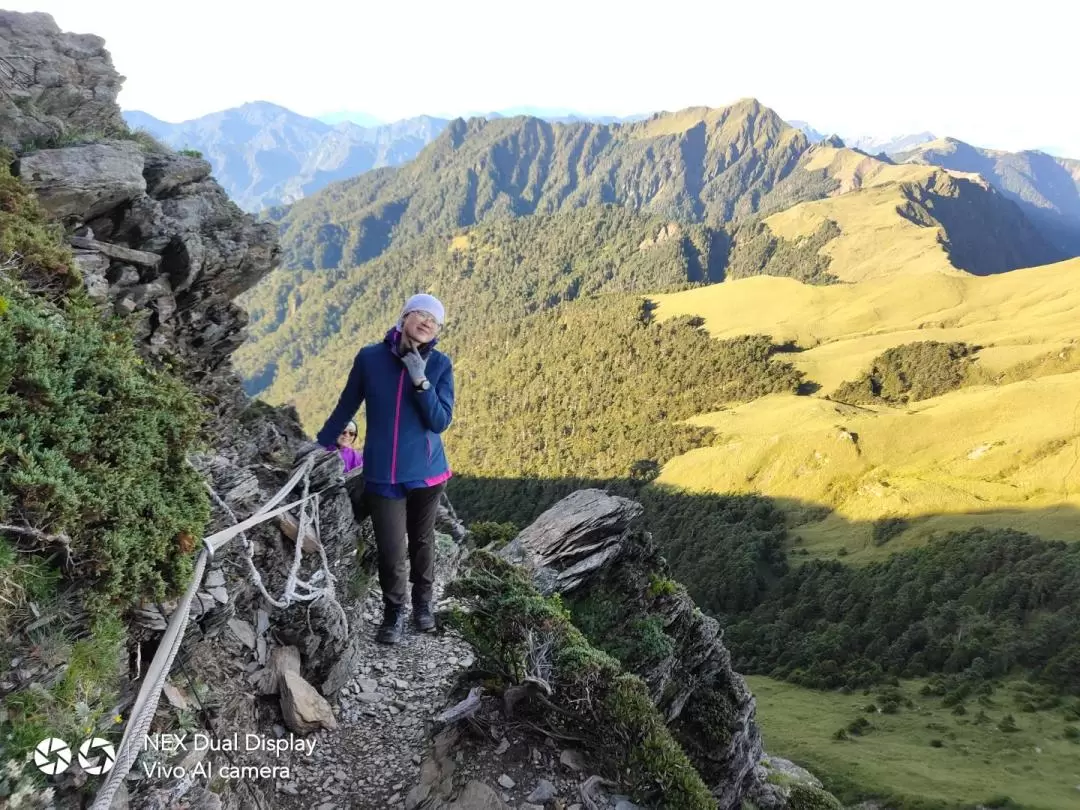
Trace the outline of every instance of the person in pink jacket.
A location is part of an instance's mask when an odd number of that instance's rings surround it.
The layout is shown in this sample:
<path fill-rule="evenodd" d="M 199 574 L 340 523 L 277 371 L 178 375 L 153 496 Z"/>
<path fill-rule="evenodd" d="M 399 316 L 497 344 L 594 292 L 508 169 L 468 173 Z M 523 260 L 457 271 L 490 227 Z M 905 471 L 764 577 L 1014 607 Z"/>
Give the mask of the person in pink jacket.
<path fill-rule="evenodd" d="M 337 448 L 344 462 L 344 472 L 348 473 L 355 468 L 363 468 L 363 454 L 352 447 L 357 435 L 358 429 L 356 421 L 350 420 L 336 440 Z"/>

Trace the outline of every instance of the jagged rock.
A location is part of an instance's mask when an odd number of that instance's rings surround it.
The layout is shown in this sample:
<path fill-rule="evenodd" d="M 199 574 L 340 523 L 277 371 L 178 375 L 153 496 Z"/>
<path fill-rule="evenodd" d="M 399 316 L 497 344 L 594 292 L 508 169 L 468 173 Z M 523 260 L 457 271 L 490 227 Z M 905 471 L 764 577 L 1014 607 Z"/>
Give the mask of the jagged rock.
<path fill-rule="evenodd" d="M 153 300 L 152 305 L 157 312 L 159 324 L 163 324 L 169 321 L 173 316 L 177 309 L 176 299 L 170 294 L 166 294 L 158 297 Z"/>
<path fill-rule="evenodd" d="M 106 278 L 111 286 L 121 288 L 131 286 L 138 283 L 141 275 L 137 269 L 129 265 L 112 263 L 106 274 Z M 105 260 L 107 265 L 109 265 L 108 258 L 98 254 L 93 254 Z"/>
<path fill-rule="evenodd" d="M 527 568 L 542 592 L 563 594 L 569 601 L 587 596 L 602 599 L 622 617 L 624 624 L 607 631 L 626 634 L 634 621 L 647 617 L 658 618 L 671 642 L 671 654 L 634 670 L 644 679 L 655 703 L 717 799 L 720 810 L 735 808 L 762 785 L 764 776 L 758 766 L 763 756 L 761 737 L 754 720 L 755 702 L 741 675 L 734 672 L 716 620 L 701 613 L 681 588 L 661 595 L 651 593 L 652 582 L 667 575 L 667 567 L 648 535 L 636 522 L 643 510 L 638 503 L 593 488 L 575 492 L 547 510 L 500 552 L 503 557 Z"/>
<path fill-rule="evenodd" d="M 161 261 L 161 255 L 135 250 L 121 246 L 98 241 L 92 238 L 73 236 L 70 240 L 71 246 L 78 249 L 98 252 L 107 257 L 121 261 L 152 268 L 158 266 Z"/>
<path fill-rule="evenodd" d="M 110 262 L 107 258 L 99 254 L 76 251 L 73 255 L 76 268 L 82 278 L 83 284 L 89 298 L 96 303 L 103 304 L 109 300 L 109 283 L 105 274 Z"/>
<path fill-rule="evenodd" d="M 572 749 L 565 749 L 560 755 L 559 761 L 564 766 L 574 771 L 581 771 L 584 767 L 583 761 L 579 752 Z"/>
<path fill-rule="evenodd" d="M 300 674 L 300 653 L 293 647 L 282 647 L 275 649 L 271 656 L 270 669 L 277 674 L 282 712 L 286 725 L 296 733 L 305 734 L 318 730 L 320 728 L 337 729 L 337 721 L 329 704 Z"/>
<path fill-rule="evenodd" d="M 250 623 L 240 619 L 231 619 L 228 623 L 229 627 L 239 640 L 248 648 L 254 650 L 256 646 L 256 641 L 254 629 Z"/>
<path fill-rule="evenodd" d="M 321 685 L 321 692 L 326 695 L 334 695 L 353 677 L 362 653 L 362 644 L 357 634 L 353 633 L 350 637 L 344 649 L 337 655 Z"/>
<path fill-rule="evenodd" d="M 445 810 L 508 810 L 508 806 L 493 789 L 481 782 L 471 779 L 465 786 L 460 796 L 453 802 L 447 806 Z"/>
<path fill-rule="evenodd" d="M 287 726 L 296 733 L 305 734 L 321 729 L 337 729 L 337 722 L 329 703 L 305 680 L 296 672 L 286 672 L 280 682 L 280 698 L 283 717 Z"/>
<path fill-rule="evenodd" d="M 136 308 L 145 308 L 150 301 L 158 299 L 170 293 L 168 285 L 164 279 L 159 278 L 145 284 L 138 284 L 131 287 L 126 291 L 126 296 L 133 300 Z"/>
<path fill-rule="evenodd" d="M 540 779 L 535 789 L 531 792 L 527 798 L 528 802 L 538 803 L 542 805 L 555 798 L 557 794 L 557 790 L 553 783 L 546 779 Z"/>
<path fill-rule="evenodd" d="M 431 755 L 423 759 L 418 784 L 407 793 L 405 800 L 405 810 L 438 810 L 446 807 L 446 800 L 454 789 L 454 775 L 457 769 L 457 764 L 453 754 L 459 738 L 457 730 L 453 728 L 447 728 L 434 737 Z"/>
<path fill-rule="evenodd" d="M 48 213 L 59 219 L 89 220 L 142 195 L 146 188 L 143 172 L 144 156 L 138 145 L 129 141 L 114 141 L 38 151 L 21 157 L 16 164 L 16 170 L 22 181 L 32 188 Z"/>
<path fill-rule="evenodd" d="M 223 571 L 219 568 L 214 568 L 207 571 L 203 581 L 204 586 L 208 589 L 225 586 L 225 579 Z"/>
<path fill-rule="evenodd" d="M 616 558 L 621 551 L 624 531 L 643 511 L 641 505 L 627 499 L 613 496 L 595 488 L 576 491 L 545 512 L 506 546 L 501 555 L 508 560 L 531 570 L 538 588 L 545 594 L 572 591 L 584 581 L 589 573 L 597 571 Z"/>
<path fill-rule="evenodd" d="M 112 65 L 102 39 L 94 35 L 62 33 L 50 15 L 43 13 L 23 14 L 0 10 L 0 51 L 18 72 L 5 85 L 0 97 L 0 143 L 15 150 L 28 141 L 54 138 L 70 132 L 99 132 L 107 135 L 126 130 L 116 98 L 123 81 Z"/>
<path fill-rule="evenodd" d="M 147 185 L 147 193 L 154 197 L 164 196 L 181 186 L 205 179 L 211 174 L 211 164 L 207 161 L 193 156 L 152 153 L 146 159 L 144 174 Z"/>

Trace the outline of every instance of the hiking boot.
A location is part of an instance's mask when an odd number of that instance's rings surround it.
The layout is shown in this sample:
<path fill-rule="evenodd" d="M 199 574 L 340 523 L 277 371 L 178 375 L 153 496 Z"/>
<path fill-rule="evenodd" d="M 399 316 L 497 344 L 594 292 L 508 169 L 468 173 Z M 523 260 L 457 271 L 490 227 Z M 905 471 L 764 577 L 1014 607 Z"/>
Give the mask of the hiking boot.
<path fill-rule="evenodd" d="M 404 631 L 405 619 L 404 607 L 387 604 L 384 609 L 383 621 L 376 634 L 376 640 L 381 643 L 388 644 L 396 644 L 400 641 Z"/>
<path fill-rule="evenodd" d="M 429 602 L 414 602 L 412 614 L 413 618 L 413 622 L 417 630 L 424 632 L 432 631 L 435 627 L 435 620 Z"/>

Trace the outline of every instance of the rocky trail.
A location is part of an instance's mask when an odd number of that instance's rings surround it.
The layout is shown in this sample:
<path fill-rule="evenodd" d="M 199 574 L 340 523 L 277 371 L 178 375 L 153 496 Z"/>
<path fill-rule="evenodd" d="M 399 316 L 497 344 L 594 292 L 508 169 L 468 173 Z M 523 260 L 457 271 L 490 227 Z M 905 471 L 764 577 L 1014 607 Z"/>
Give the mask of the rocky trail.
<path fill-rule="evenodd" d="M 333 706 L 340 727 L 333 731 L 323 730 L 314 735 L 316 743 L 311 756 L 294 751 L 287 760 L 293 779 L 277 783 L 276 807 L 300 810 L 333 810 L 403 807 L 405 795 L 418 781 L 421 761 L 426 752 L 431 720 L 441 711 L 458 674 L 473 662 L 470 647 L 450 634 L 421 634 L 410 626 L 400 645 L 388 646 L 377 643 L 372 636 L 381 616 L 381 597 L 375 595 L 365 603 L 361 662 L 354 678 L 341 689 Z"/>
<path fill-rule="evenodd" d="M 310 753 L 294 750 L 276 762 L 289 768 L 290 779 L 279 779 L 265 798 L 282 810 L 357 810 L 435 808 L 462 810 L 469 808 L 556 808 L 582 810 L 582 785 L 594 807 L 630 810 L 635 806 L 622 796 L 608 797 L 599 790 L 598 780 L 589 781 L 580 752 L 560 747 L 553 738 L 494 727 L 488 729 L 447 727 L 436 719 L 453 700 L 452 693 L 459 677 L 475 663 L 471 647 L 452 632 L 421 633 L 410 627 L 401 644 L 387 647 L 374 641 L 374 630 L 381 618 L 382 600 L 377 592 L 364 603 L 360 666 L 332 703 L 339 728 L 319 731 L 307 738 L 315 744 Z M 455 801 L 445 804 L 437 794 L 441 791 L 457 793 Z M 276 736 L 289 733 L 281 726 L 274 727 Z"/>

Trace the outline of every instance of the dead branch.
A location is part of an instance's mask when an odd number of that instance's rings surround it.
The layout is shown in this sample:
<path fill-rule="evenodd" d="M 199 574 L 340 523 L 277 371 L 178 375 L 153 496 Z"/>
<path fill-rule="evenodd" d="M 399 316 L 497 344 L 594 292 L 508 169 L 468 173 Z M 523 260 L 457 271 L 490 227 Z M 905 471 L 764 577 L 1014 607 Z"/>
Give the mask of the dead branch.
<path fill-rule="evenodd" d="M 51 535 L 41 530 L 30 527 L 18 526 L 7 524 L 0 524 L 0 532 L 7 532 L 30 537 L 45 545 L 51 545 L 58 544 L 62 546 L 70 552 L 71 539 L 65 534 Z"/>
<path fill-rule="evenodd" d="M 483 687 L 477 686 L 470 689 L 468 696 L 457 704 L 445 710 L 436 717 L 436 721 L 449 724 L 470 717 L 478 711 L 481 705 L 481 695 L 483 691 Z"/>

